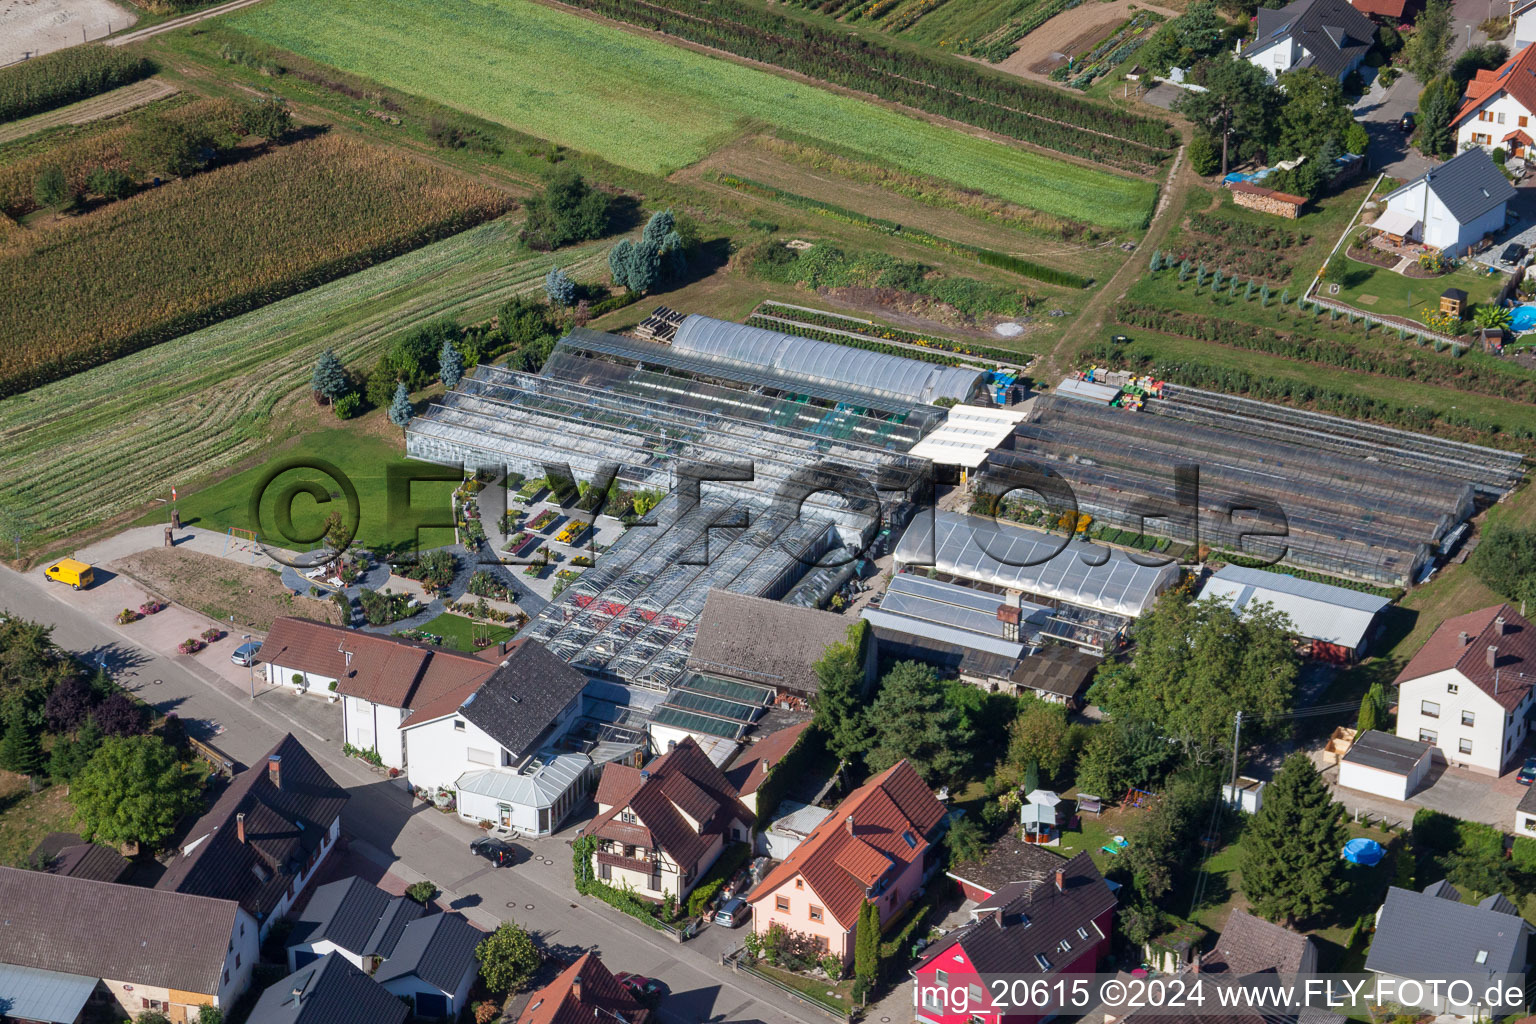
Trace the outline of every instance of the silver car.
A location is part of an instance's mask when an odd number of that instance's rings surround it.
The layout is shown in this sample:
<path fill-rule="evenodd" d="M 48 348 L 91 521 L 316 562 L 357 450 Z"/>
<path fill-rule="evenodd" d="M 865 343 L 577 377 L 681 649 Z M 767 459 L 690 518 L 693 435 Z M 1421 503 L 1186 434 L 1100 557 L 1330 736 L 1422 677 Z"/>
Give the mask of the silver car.
<path fill-rule="evenodd" d="M 235 664 L 243 667 L 253 665 L 262 646 L 261 642 L 251 641 L 241 645 L 231 654 L 231 660 Z"/>
<path fill-rule="evenodd" d="M 734 928 L 745 922 L 749 915 L 748 905 L 744 899 L 737 897 L 726 901 L 716 913 L 714 922 L 727 928 Z"/>

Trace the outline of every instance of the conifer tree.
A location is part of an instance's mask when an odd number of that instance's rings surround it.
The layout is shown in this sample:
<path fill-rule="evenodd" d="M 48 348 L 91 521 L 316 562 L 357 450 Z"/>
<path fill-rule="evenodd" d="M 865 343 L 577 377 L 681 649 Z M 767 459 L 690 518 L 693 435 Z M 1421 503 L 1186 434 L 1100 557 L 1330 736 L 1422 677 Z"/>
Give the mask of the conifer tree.
<path fill-rule="evenodd" d="M 400 382 L 397 386 L 396 390 L 387 412 L 389 419 L 398 426 L 404 428 L 413 415 L 413 409 L 405 382 Z"/>
<path fill-rule="evenodd" d="M 36 732 L 25 724 L 22 715 L 18 714 L 12 718 L 0 740 L 0 767 L 17 774 L 30 776 L 40 772 L 43 764 L 43 753 Z"/>
<path fill-rule="evenodd" d="M 446 389 L 450 391 L 457 387 L 463 376 L 463 359 L 458 350 L 453 344 L 451 339 L 445 338 L 439 353 L 439 372 L 440 378 Z"/>
<path fill-rule="evenodd" d="M 342 364 L 329 347 L 318 358 L 312 378 L 312 389 L 326 399 L 333 401 L 347 391 L 347 378 Z"/>
<path fill-rule="evenodd" d="M 1306 753 L 1292 753 L 1264 792 L 1260 810 L 1252 817 L 1243 837 L 1242 875 L 1244 891 L 1260 915 L 1289 925 L 1312 916 L 1333 905 L 1345 886 L 1339 870 L 1341 848 L 1349 837 L 1343 822 L 1345 808 L 1335 802 Z"/>

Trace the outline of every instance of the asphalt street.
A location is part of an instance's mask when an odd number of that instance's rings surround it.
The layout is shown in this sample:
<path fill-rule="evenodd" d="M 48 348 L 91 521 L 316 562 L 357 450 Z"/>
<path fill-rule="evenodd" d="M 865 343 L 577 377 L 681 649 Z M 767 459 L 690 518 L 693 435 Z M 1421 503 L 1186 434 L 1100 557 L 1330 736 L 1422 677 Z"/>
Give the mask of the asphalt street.
<path fill-rule="evenodd" d="M 102 660 L 118 681 L 163 712 L 176 712 L 194 733 L 245 764 L 254 764 L 290 730 L 352 796 L 343 815 L 343 831 L 355 851 L 389 861 L 388 870 L 410 882 L 428 877 L 444 890 L 444 901 L 486 927 L 511 919 L 534 933 L 546 949 L 565 958 L 596 948 L 612 971 L 627 970 L 662 979 L 670 990 L 658 1013 L 667 1024 L 761 1021 L 765 1024 L 821 1024 L 826 1018 L 797 1007 L 764 983 L 719 966 L 720 953 L 738 945 L 743 932 L 710 928 L 681 946 L 635 921 L 574 893 L 568 839 L 576 826 L 569 824 L 561 837 L 521 843 L 533 856 L 514 867 L 496 869 L 467 851 L 478 830 L 414 801 L 400 784 L 341 754 L 340 709 L 321 700 L 272 690 L 254 698 L 185 656 L 166 657 L 135 645 L 127 632 L 70 604 L 71 591 L 46 588 L 39 579 L 0 566 L 0 608 L 52 626 L 55 643 L 92 661 Z"/>

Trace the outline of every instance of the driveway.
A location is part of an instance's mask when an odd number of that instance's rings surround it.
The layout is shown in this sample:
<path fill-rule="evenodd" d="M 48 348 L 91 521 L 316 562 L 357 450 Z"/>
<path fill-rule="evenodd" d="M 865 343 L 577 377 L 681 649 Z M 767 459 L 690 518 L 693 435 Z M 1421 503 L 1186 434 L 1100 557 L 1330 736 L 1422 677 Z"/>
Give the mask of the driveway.
<path fill-rule="evenodd" d="M 1526 790 L 1514 780 L 1523 757 L 1517 757 L 1510 772 L 1499 778 L 1465 769 L 1436 764 L 1426 783 L 1407 803 L 1337 786 L 1338 766 L 1323 768 L 1323 776 L 1336 801 L 1344 805 L 1351 814 L 1363 813 L 1375 818 L 1408 824 L 1421 806 L 1464 820 L 1480 822 L 1508 831 L 1513 830 L 1515 809 Z M 1318 752 L 1313 752 L 1314 762 L 1318 761 Z"/>
<path fill-rule="evenodd" d="M 1439 162 L 1426 158 L 1410 145 L 1408 139 L 1397 127 L 1404 113 L 1417 110 L 1418 97 L 1423 85 L 1405 73 L 1390 88 L 1383 90 L 1375 80 L 1354 109 L 1355 118 L 1365 125 L 1370 136 L 1370 144 L 1367 153 L 1367 169 L 1374 174 L 1385 170 L 1390 176 L 1402 179 L 1415 178 Z M 1486 36 L 1477 30 L 1477 25 L 1490 16 L 1491 5 L 1486 0 L 1455 0 L 1453 8 L 1454 31 L 1449 60 L 1453 61 L 1470 43 L 1486 41 Z"/>
<path fill-rule="evenodd" d="M 1516 195 L 1507 205 L 1507 228 L 1495 236 L 1495 243 L 1476 257 L 1478 262 L 1506 273 L 1514 268 L 1498 262 L 1499 255 L 1511 241 L 1524 245 L 1528 252 L 1536 251 L 1536 180 L 1528 178 L 1516 186 Z"/>

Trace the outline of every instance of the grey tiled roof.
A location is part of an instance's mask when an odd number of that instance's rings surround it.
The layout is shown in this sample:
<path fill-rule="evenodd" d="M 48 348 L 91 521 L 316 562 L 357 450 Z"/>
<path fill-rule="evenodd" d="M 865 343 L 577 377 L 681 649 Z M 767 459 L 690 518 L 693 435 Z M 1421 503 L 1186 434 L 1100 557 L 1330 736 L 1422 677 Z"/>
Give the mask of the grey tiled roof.
<path fill-rule="evenodd" d="M 405 897 L 394 897 L 358 876 L 317 887 L 287 940 L 289 946 L 329 941 L 348 952 L 361 956 L 390 956 L 406 926 L 424 914 L 424 908 L 418 903 Z"/>
<path fill-rule="evenodd" d="M 330 953 L 281 979 L 263 992 L 248 1018 L 248 1024 L 403 1024 L 408 1015 L 406 1004 L 337 953 Z"/>
<path fill-rule="evenodd" d="M 1295 67 L 1310 67 L 1337 78 L 1369 49 L 1376 29 L 1371 21 L 1344 0 L 1296 0 L 1279 10 L 1262 8 L 1257 11 L 1255 40 L 1242 52 L 1244 57 L 1260 51 L 1278 39 L 1295 38 L 1311 57 L 1300 62 Z"/>
<path fill-rule="evenodd" d="M 1519 960 L 1521 934 L 1531 927 L 1522 919 L 1491 907 L 1471 906 L 1443 896 L 1392 887 L 1388 890 L 1366 964 L 1367 970 L 1403 977 L 1419 978 L 1491 974 L 1525 969 Z"/>
<path fill-rule="evenodd" d="M 516 756 L 525 753 L 560 712 L 581 693 L 586 683 L 585 675 L 565 663 L 540 644 L 529 641 L 518 645 L 492 675 L 461 707 L 460 713 Z"/>
<path fill-rule="evenodd" d="M 1515 197 L 1516 191 L 1485 151 L 1479 147 L 1472 147 L 1403 186 L 1381 201 L 1384 206 L 1396 195 L 1417 185 L 1420 180 L 1427 180 L 1430 189 L 1460 224 L 1467 224 L 1499 205 Z"/>
<path fill-rule="evenodd" d="M 467 972 L 478 968 L 474 949 L 487 936 L 458 913 L 443 913 L 416 919 L 406 927 L 393 953 L 379 968 L 373 977 L 378 983 L 413 975 L 428 984 L 450 993 L 455 992 Z"/>

